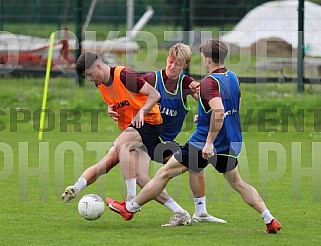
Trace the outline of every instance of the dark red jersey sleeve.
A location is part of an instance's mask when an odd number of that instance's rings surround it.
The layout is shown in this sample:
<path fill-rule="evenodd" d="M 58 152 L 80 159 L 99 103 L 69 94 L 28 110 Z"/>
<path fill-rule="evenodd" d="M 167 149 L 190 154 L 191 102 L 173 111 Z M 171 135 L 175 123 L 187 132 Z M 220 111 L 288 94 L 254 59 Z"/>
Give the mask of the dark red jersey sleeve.
<path fill-rule="evenodd" d="M 139 92 L 146 82 L 146 81 L 133 70 L 130 68 L 126 67 L 122 69 L 120 73 L 120 79 L 125 86 L 128 90 L 134 93 L 139 93 Z"/>
<path fill-rule="evenodd" d="M 155 87 L 156 77 L 156 76 L 155 72 L 151 72 L 147 73 L 140 75 L 141 78 L 148 83 L 153 87 Z"/>
<path fill-rule="evenodd" d="M 219 90 L 218 82 L 214 79 L 210 77 L 206 77 L 201 81 L 200 86 L 200 92 L 202 103 L 207 111 L 209 111 L 210 110 L 209 101 L 214 98 L 217 97 L 221 97 Z"/>

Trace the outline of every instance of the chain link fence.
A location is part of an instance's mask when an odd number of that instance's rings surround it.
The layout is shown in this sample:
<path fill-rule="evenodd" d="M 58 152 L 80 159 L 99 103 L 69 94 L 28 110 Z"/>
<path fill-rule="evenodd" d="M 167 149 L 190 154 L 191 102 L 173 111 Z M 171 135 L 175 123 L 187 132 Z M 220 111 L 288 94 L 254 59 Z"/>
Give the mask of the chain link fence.
<path fill-rule="evenodd" d="M 86 32 L 83 37 L 84 41 L 95 40 L 94 48 L 99 51 L 103 51 L 105 61 L 111 64 L 126 64 L 141 72 L 145 72 L 164 68 L 168 48 L 174 43 L 187 40 L 192 47 L 193 55 L 188 73 L 201 76 L 205 74 L 198 49 L 201 42 L 207 38 L 217 38 L 229 32 L 253 9 L 267 1 L 241 1 L 223 0 L 212 2 L 200 0 L 183 1 L 179 0 L 153 0 L 149 1 L 139 0 L 133 1 L 133 25 L 137 24 L 150 7 L 153 11 L 152 16 L 139 29 L 132 40 L 136 45 L 126 44 L 124 49 L 106 46 L 107 40 L 119 44 L 121 39 L 132 34 L 127 31 L 128 21 L 128 1 L 122 0 L 99 0 L 85 1 L 75 0 L 65 1 L 61 0 L 51 1 L 32 0 L 28 1 L 16 0 L 0 0 L 0 63 L 2 70 L 9 58 L 7 54 L 14 54 L 19 61 L 19 67 L 29 70 L 33 68 L 44 68 L 50 34 L 54 32 L 59 33 L 56 37 L 57 49 L 56 54 L 61 55 L 67 47 L 69 52 L 62 57 L 69 62 L 74 62 L 77 44 L 69 43 L 69 48 L 59 41 L 66 39 L 79 39 L 79 28 Z M 257 50 L 257 43 L 244 50 L 231 45 L 227 63 L 241 76 L 248 78 L 255 77 L 263 77 L 263 80 L 283 81 L 296 76 L 296 50 L 283 40 L 263 41 L 263 46 L 266 51 L 263 58 Z M 321 64 L 317 57 L 310 57 L 307 62 L 306 76 L 319 80 L 321 73 Z M 12 44 L 8 35 L 17 37 L 19 48 L 8 51 L 8 47 Z M 190 31 L 184 32 L 184 15 L 187 10 L 189 17 Z M 57 64 L 53 69 L 72 69 L 73 65 Z M 82 49 L 89 49 L 94 46 L 83 46 Z M 185 8 L 185 2 L 189 2 L 189 8 Z M 37 55 L 41 55 L 43 59 L 36 59 Z M 22 42 L 26 47 L 22 49 Z M 2 73 L 8 73 L 9 69 Z M 92 6 L 92 16 L 90 11 Z M 83 29 L 85 23 L 86 30 Z"/>

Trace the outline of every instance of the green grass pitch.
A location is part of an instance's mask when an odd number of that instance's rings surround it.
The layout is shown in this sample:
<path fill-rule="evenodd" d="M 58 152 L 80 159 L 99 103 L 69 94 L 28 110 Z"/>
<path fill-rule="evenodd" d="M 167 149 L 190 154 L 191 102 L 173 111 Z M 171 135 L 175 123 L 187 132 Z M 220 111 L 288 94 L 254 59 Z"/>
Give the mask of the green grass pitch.
<path fill-rule="evenodd" d="M 114 122 L 106 116 L 105 112 L 99 112 L 98 123 L 92 120 L 88 109 L 106 109 L 97 90 L 87 82 L 86 87 L 79 89 L 71 83 L 57 79 L 50 80 L 47 108 L 55 112 L 50 125 L 55 128 L 43 134 L 43 140 L 39 143 L 37 128 L 39 116 L 37 112 L 41 106 L 43 80 L 3 78 L 0 85 L 0 186 L 0 245 L 208 245 L 319 245 L 321 240 L 320 228 L 321 200 L 321 169 L 320 160 L 321 138 L 319 110 L 320 104 L 319 94 L 307 93 L 298 96 L 285 85 L 276 86 L 260 91 L 259 86 L 242 84 L 242 121 L 244 132 L 244 146 L 239 162 L 240 171 L 244 179 L 257 188 L 272 213 L 283 224 L 283 229 L 276 235 L 263 234 L 264 224 L 259 214 L 245 204 L 239 195 L 228 187 L 223 178 L 210 165 L 206 170 L 207 208 L 209 213 L 226 220 L 227 224 L 204 223 L 200 224 L 194 223 L 188 227 L 165 228 L 159 226 L 169 220 L 171 213 L 168 209 L 153 201 L 145 205 L 132 221 L 125 222 L 117 215 L 107 209 L 102 217 L 96 221 L 87 221 L 80 217 L 77 210 L 78 201 L 84 194 L 93 193 L 100 195 L 103 199 L 107 195 L 116 199 L 123 199 L 125 195 L 125 187 L 118 167 L 102 177 L 95 184 L 84 189 L 78 198 L 65 205 L 59 198 L 67 185 L 71 185 L 84 169 L 97 161 L 119 133 Z M 188 178 L 185 174 L 170 181 L 168 191 L 178 202 L 192 214 L 194 210 L 193 198 L 188 187 Z M 68 120 L 80 113 L 79 121 L 81 129 L 68 124 L 65 132 L 61 114 L 63 109 L 73 109 L 77 111 L 67 113 Z M 188 128 L 179 135 L 178 142 L 183 143 L 187 140 L 193 129 Z M 160 164 L 152 163 L 151 168 L 152 175 L 159 168 Z M 191 111 L 196 112 L 196 106 L 193 102 Z M 98 127 L 92 131 L 93 125 Z"/>

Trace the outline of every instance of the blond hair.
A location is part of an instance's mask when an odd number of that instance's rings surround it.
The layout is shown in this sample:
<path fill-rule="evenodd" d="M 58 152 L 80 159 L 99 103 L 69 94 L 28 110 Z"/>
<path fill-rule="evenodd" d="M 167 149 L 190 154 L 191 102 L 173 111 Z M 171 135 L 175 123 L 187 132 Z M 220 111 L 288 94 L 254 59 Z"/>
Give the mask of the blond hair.
<path fill-rule="evenodd" d="M 188 65 L 190 63 L 191 57 L 192 52 L 189 46 L 182 43 L 177 43 L 169 49 L 167 56 L 170 57 L 171 57 L 177 61 L 183 63 L 184 65 Z"/>

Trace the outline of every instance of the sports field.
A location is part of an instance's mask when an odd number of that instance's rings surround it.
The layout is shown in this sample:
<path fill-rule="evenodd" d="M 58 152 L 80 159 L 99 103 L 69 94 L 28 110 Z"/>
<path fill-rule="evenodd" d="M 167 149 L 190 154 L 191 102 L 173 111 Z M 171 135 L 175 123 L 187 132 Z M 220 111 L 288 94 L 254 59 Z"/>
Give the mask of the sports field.
<path fill-rule="evenodd" d="M 314 86 L 298 96 L 290 85 L 255 85 L 243 84 L 241 113 L 244 135 L 244 146 L 239 162 L 239 168 L 244 179 L 257 188 L 272 213 L 283 224 L 283 229 L 276 235 L 269 235 L 262 233 L 265 228 L 260 215 L 243 203 L 241 197 L 229 188 L 221 176 L 210 166 L 206 169 L 207 207 L 209 213 L 226 220 L 228 224 L 202 223 L 185 227 L 165 228 L 159 226 L 167 222 L 172 214 L 169 210 L 153 201 L 143 207 L 142 211 L 136 214 L 132 221 L 125 222 L 117 215 L 106 209 L 105 213 L 98 221 L 87 221 L 80 217 L 77 210 L 77 204 L 82 195 L 93 192 L 103 198 L 107 196 L 117 199 L 123 199 L 125 195 L 125 188 L 118 166 L 93 185 L 83 190 L 80 196 L 68 204 L 61 203 L 60 196 L 66 186 L 72 184 L 85 168 L 99 160 L 119 133 L 115 123 L 106 115 L 105 106 L 97 89 L 87 81 L 85 88 L 77 88 L 73 81 L 64 79 L 50 79 L 47 121 L 42 141 L 38 141 L 39 115 L 43 90 L 43 79 L 2 77 L 0 85 L 0 201 L 0 245 L 319 245 L 321 240 L 320 228 L 321 200 L 321 151 L 321 129 L 320 88 Z M 188 187 L 187 174 L 169 181 L 168 191 L 178 202 L 192 214 L 194 210 L 193 199 Z M 184 143 L 192 132 L 194 126 L 188 123 L 178 138 L 179 143 Z M 153 174 L 161 165 L 153 163 L 151 167 Z M 196 103 L 192 104 L 192 112 L 196 113 Z"/>

